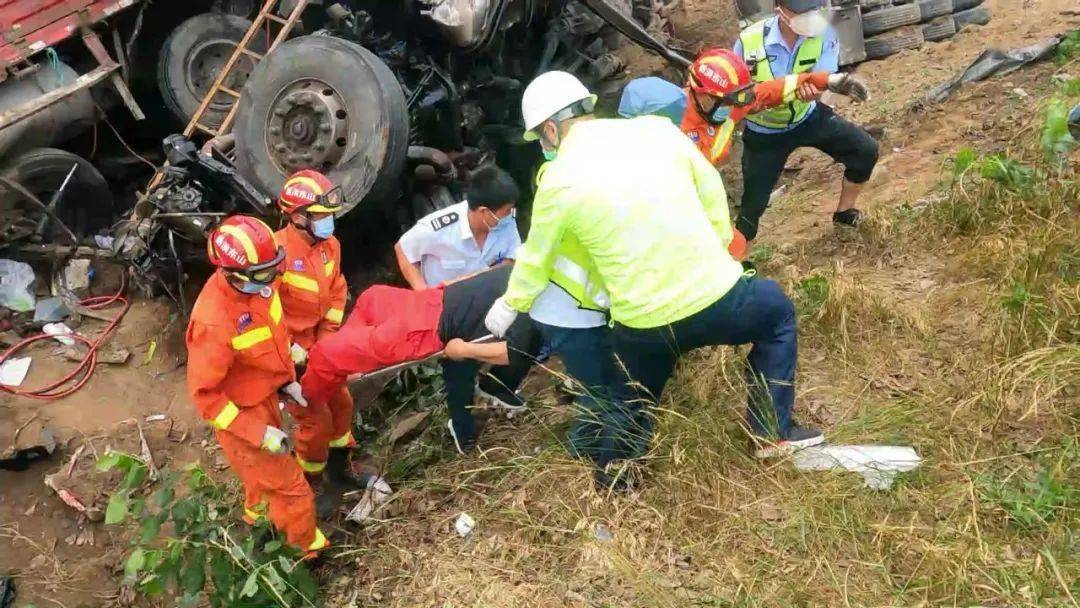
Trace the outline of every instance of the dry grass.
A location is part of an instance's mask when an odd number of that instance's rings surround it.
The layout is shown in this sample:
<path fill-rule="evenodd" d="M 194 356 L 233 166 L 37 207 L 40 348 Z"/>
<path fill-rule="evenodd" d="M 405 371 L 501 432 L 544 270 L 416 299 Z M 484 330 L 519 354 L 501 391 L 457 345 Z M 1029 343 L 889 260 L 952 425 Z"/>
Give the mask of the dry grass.
<path fill-rule="evenodd" d="M 328 585 L 329 605 L 677 607 L 690 606 L 1076 606 L 1080 595 L 1080 407 L 1080 245 L 1076 222 L 1080 192 L 1075 173 L 1066 170 L 1017 191 L 985 178 L 967 176 L 920 205 L 897 207 L 864 228 L 857 246 L 873 254 L 842 265 L 818 255 L 815 241 L 763 264 L 766 275 L 781 276 L 800 309 L 801 363 L 797 412 L 838 442 L 912 444 L 925 460 L 920 470 L 901 476 L 890 491 L 869 491 L 856 474 L 798 473 L 789 462 L 760 463 L 748 457 L 743 422 L 742 354 L 731 348 L 700 352 L 685 358 L 664 399 L 642 493 L 634 498 L 610 498 L 594 493 L 588 469 L 568 457 L 562 446 L 569 413 L 545 387 L 529 420 L 490 424 L 483 439 L 487 454 L 463 459 L 445 457 L 404 482 L 381 522 L 366 528 L 343 548 Z M 452 530 L 453 518 L 466 511 L 479 522 L 472 536 L 461 539 Z M 1023 163 L 1038 167 L 1038 152 L 1017 146 L 1011 153 Z M 445 450 L 440 424 L 419 439 Z"/>

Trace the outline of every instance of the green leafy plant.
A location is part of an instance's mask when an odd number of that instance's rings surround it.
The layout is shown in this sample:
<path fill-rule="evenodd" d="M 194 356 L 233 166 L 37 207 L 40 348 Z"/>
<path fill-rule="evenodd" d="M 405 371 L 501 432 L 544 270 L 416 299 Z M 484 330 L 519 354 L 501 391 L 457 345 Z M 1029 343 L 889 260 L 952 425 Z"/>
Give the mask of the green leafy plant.
<path fill-rule="evenodd" d="M 1049 103 L 1040 141 L 1043 151 L 1054 164 L 1060 166 L 1065 162 L 1065 156 L 1077 143 L 1070 133 L 1068 125 L 1068 109 L 1063 101 L 1054 99 Z"/>
<path fill-rule="evenodd" d="M 1004 482 L 983 476 L 978 482 L 982 499 L 1000 508 L 1007 516 L 1011 522 L 1025 529 L 1044 528 L 1052 521 L 1074 506 L 1080 492 L 1069 480 L 1072 460 L 1077 456 L 1075 443 L 1067 443 L 1061 453 L 1061 457 L 1054 463 L 1042 466 L 1034 479 Z"/>
<path fill-rule="evenodd" d="M 1054 59 L 1058 65 L 1063 65 L 1080 55 L 1080 30 L 1073 30 L 1066 35 L 1060 43 L 1057 48 Z"/>
<path fill-rule="evenodd" d="M 983 177 L 994 181 L 1013 191 L 1027 190 L 1032 184 L 1035 176 L 1035 171 L 1016 160 L 1001 154 L 995 154 L 982 159 L 980 163 L 980 172 Z"/>
<path fill-rule="evenodd" d="M 316 606 L 317 584 L 295 550 L 285 546 L 265 519 L 247 532 L 233 529 L 237 497 L 195 465 L 188 466 L 181 472 L 163 471 L 157 488 L 148 500 L 140 494 L 148 471 L 147 465 L 135 456 L 118 452 L 109 452 L 98 461 L 98 468 L 104 471 L 116 469 L 124 473 L 118 488 L 110 499 L 105 523 L 117 524 L 129 518 L 137 525 L 137 532 L 124 565 L 124 581 L 140 592 L 153 596 L 174 592 L 179 606 L 199 606 L 207 601 L 214 607 Z"/>
<path fill-rule="evenodd" d="M 444 384 L 442 378 L 441 368 L 436 364 L 429 365 L 425 364 L 408 368 L 398 373 L 396 377 L 387 384 L 383 391 L 383 396 L 400 407 L 399 409 L 409 408 L 418 409 L 431 409 L 443 401 Z"/>
<path fill-rule="evenodd" d="M 951 160 L 953 169 L 953 181 L 956 182 L 960 181 L 976 162 L 978 160 L 978 156 L 975 150 L 969 147 L 964 147 L 957 151 Z"/>
<path fill-rule="evenodd" d="M 830 289 L 828 279 L 820 275 L 812 275 L 801 280 L 798 284 L 796 289 L 797 299 L 797 305 L 800 313 L 804 315 L 811 315 L 817 312 L 824 305 L 828 298 Z"/>

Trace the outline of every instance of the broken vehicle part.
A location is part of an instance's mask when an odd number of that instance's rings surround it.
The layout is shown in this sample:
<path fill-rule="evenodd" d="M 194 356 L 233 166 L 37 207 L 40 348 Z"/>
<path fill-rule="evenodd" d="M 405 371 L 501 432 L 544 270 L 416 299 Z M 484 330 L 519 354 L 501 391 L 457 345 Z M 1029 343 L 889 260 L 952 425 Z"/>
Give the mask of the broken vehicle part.
<path fill-rule="evenodd" d="M 653 52 L 670 63 L 685 69 L 691 65 L 691 60 L 679 54 L 651 35 L 638 23 L 632 18 L 620 11 L 608 0 L 581 0 L 588 8 L 594 11 L 617 30 L 641 46 Z"/>
<path fill-rule="evenodd" d="M 1036 62 L 1052 55 L 1062 38 L 1055 36 L 1029 46 L 1003 51 L 995 49 L 989 49 L 980 54 L 965 70 L 952 79 L 930 90 L 919 103 L 938 102 L 944 101 L 964 83 L 977 82 L 993 76 L 1004 76 L 1028 64 Z"/>
<path fill-rule="evenodd" d="M 21 121 L 0 129 L 0 156 L 6 157 L 35 148 L 50 146 L 75 136 L 91 127 L 96 120 L 94 103 L 89 90 L 83 89 L 72 94 L 52 105 Z M 0 83 L 0 114 L 45 95 L 78 78 L 78 74 L 65 63 L 58 62 L 53 65 L 34 64 L 33 72 L 22 78 L 10 78 Z"/>

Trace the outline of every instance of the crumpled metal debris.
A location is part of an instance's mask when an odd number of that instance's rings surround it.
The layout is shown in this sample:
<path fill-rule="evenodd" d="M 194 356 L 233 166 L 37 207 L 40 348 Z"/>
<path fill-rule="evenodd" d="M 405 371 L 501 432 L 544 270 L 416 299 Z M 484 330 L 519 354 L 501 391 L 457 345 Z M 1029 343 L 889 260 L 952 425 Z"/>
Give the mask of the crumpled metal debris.
<path fill-rule="evenodd" d="M 922 460 L 912 447 L 903 446 L 851 445 L 822 445 L 802 449 L 794 454 L 793 459 L 797 469 L 806 471 L 845 470 L 862 473 L 866 486 L 873 489 L 889 489 L 898 473 L 914 470 L 921 464 Z"/>
<path fill-rule="evenodd" d="M 916 105 L 941 102 L 953 94 L 962 84 L 984 80 L 990 77 L 1006 75 L 1025 65 L 1039 61 L 1051 55 L 1063 39 L 1059 36 L 1055 36 L 1029 46 L 1003 51 L 996 49 L 987 49 L 981 54 L 961 73 L 952 79 L 930 90 Z"/>

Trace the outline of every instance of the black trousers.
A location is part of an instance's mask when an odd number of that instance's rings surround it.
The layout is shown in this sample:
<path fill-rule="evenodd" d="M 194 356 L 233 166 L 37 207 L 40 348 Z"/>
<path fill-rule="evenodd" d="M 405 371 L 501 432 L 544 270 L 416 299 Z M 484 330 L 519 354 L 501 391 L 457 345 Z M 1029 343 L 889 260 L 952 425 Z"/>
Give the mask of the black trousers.
<path fill-rule="evenodd" d="M 757 236 L 759 219 L 767 207 L 770 195 L 778 180 L 790 154 L 800 147 L 811 147 L 826 153 L 835 161 L 845 165 L 845 179 L 857 184 L 866 182 L 870 177 L 878 159 L 878 145 L 866 131 L 837 115 L 828 105 L 818 102 L 813 114 L 798 126 L 786 133 L 764 134 L 745 129 L 743 135 L 742 167 L 744 184 L 740 213 L 735 225 L 749 241 Z"/>

